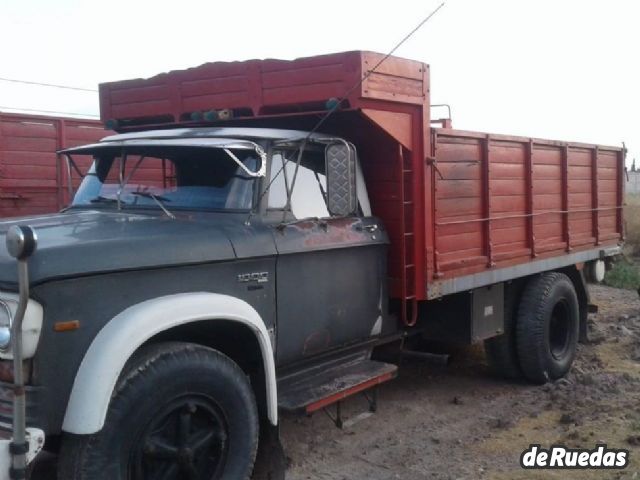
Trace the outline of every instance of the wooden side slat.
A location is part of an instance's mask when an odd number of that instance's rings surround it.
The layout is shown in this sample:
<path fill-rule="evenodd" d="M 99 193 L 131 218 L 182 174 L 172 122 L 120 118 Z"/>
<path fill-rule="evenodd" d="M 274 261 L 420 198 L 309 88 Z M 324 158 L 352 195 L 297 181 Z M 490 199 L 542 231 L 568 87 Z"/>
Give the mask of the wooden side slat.
<path fill-rule="evenodd" d="M 531 259 L 539 256 L 562 255 L 571 250 L 592 247 L 621 239 L 621 178 L 618 174 L 621 163 L 622 150 L 608 147 L 470 132 L 436 128 L 434 135 L 437 166 L 442 176 L 437 178 L 435 221 L 442 269 L 445 278 L 482 270 L 480 266 L 470 266 L 480 255 L 490 259 L 498 266 L 520 261 L 525 251 Z"/>

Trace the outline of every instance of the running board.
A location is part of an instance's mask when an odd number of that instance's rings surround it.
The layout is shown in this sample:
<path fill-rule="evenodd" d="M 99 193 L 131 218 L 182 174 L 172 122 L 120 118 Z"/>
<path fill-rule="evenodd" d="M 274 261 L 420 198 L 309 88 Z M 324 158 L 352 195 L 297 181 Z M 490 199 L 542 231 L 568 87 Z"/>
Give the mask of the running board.
<path fill-rule="evenodd" d="M 347 363 L 335 364 L 314 372 L 302 372 L 291 377 L 285 378 L 278 382 L 279 408 L 285 411 L 310 414 L 334 404 L 356 394 L 364 392 L 394 378 L 397 374 L 397 365 L 361 358 Z"/>

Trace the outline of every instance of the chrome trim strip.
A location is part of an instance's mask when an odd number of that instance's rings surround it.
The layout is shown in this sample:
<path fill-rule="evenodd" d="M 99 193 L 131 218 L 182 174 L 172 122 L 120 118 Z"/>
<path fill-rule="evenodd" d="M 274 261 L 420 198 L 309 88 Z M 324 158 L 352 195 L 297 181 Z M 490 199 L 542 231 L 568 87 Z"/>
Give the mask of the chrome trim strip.
<path fill-rule="evenodd" d="M 427 296 L 429 300 L 439 298 L 443 296 L 510 280 L 579 263 L 620 254 L 622 250 L 622 246 L 606 247 L 572 253 L 498 269 L 489 270 L 470 275 L 437 281 L 427 285 Z"/>

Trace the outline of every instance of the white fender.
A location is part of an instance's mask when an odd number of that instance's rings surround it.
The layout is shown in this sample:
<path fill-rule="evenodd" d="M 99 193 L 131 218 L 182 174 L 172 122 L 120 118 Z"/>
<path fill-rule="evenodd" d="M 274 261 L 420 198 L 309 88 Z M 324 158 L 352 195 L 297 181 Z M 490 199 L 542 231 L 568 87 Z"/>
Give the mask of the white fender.
<path fill-rule="evenodd" d="M 259 341 L 265 370 L 267 394 L 267 415 L 273 425 L 277 425 L 277 393 L 274 356 L 268 332 L 261 318 L 254 308 L 244 301 L 232 296 L 203 292 L 165 296 L 142 302 L 126 309 L 106 324 L 94 339 L 84 357 L 76 376 L 63 423 L 63 431 L 75 434 L 92 434 L 101 430 L 104 424 L 110 400 L 118 378 L 128 359 L 145 341 L 159 333 L 176 326 L 197 321 L 222 319 L 243 323 L 252 329 Z"/>

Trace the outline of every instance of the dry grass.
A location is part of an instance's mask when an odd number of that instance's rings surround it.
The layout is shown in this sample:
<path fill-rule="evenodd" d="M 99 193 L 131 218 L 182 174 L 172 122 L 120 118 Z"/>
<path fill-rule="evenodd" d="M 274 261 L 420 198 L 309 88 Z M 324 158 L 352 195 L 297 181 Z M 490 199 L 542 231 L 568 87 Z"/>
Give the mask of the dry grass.
<path fill-rule="evenodd" d="M 527 449 L 531 443 L 540 443 L 546 448 L 554 444 L 564 445 L 570 448 L 593 449 L 596 443 L 604 443 L 611 448 L 630 448 L 625 439 L 631 434 L 636 434 L 628 423 L 617 416 L 595 421 L 587 421 L 583 424 L 572 428 L 572 436 L 558 427 L 560 413 L 552 411 L 541 413 L 537 419 L 523 418 L 510 430 L 497 439 L 485 441 L 480 450 L 489 453 L 493 451 L 510 452 L 513 457 L 519 459 L 521 452 Z M 571 480 L 636 479 L 640 470 L 640 460 L 635 449 L 631 448 L 628 466 L 622 470 L 605 471 L 595 469 L 583 470 L 524 470 L 517 466 L 502 472 L 489 472 L 487 478 L 491 480 Z M 568 436 L 577 437 L 571 440 Z M 530 440 L 536 437 L 536 442 Z"/>
<path fill-rule="evenodd" d="M 640 195 L 627 195 L 626 202 L 627 206 L 625 208 L 626 234 L 626 241 L 629 248 L 629 253 L 638 255 L 640 252 Z"/>

